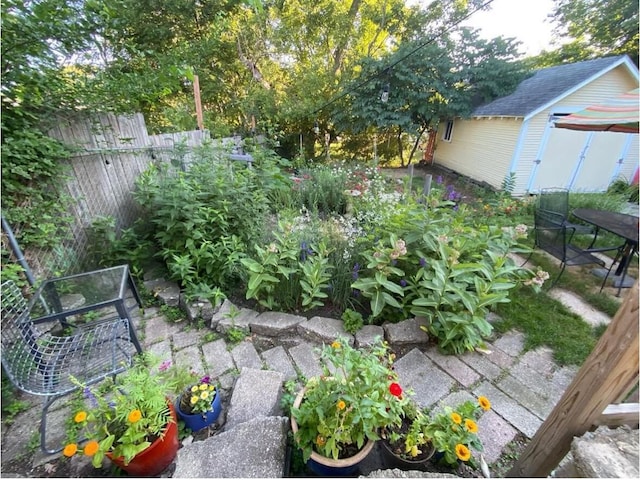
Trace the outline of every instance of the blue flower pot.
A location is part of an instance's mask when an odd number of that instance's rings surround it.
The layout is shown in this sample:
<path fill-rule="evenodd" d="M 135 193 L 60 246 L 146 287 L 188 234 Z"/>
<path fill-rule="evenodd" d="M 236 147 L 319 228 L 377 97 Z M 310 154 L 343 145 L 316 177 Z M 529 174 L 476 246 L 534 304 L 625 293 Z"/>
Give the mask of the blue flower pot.
<path fill-rule="evenodd" d="M 176 411 L 180 420 L 184 422 L 186 427 L 190 429 L 192 432 L 196 432 L 207 427 L 216 421 L 222 410 L 220 389 L 216 388 L 216 394 L 212 402 L 213 410 L 205 413 L 189 414 L 185 414 L 180 408 L 180 396 L 177 400 L 175 406 Z"/>

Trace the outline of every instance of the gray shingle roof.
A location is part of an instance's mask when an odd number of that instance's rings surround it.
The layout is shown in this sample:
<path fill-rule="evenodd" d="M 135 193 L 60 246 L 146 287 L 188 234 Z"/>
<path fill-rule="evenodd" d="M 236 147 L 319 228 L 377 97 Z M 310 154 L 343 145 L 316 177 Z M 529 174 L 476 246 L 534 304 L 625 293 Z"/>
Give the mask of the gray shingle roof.
<path fill-rule="evenodd" d="M 624 58 L 624 55 L 619 55 L 574 63 L 555 66 L 536 71 L 532 76 L 521 82 L 513 93 L 507 96 L 499 98 L 474 110 L 471 116 L 509 116 L 524 117 L 538 108 L 544 105 L 603 70 Z"/>

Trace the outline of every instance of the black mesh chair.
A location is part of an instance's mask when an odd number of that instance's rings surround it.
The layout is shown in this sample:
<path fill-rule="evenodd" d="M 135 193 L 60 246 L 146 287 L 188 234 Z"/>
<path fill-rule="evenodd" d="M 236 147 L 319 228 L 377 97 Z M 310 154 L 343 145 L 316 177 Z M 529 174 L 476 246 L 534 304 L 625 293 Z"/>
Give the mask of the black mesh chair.
<path fill-rule="evenodd" d="M 85 385 L 93 384 L 124 371 L 131 365 L 133 348 L 130 340 L 129 321 L 118 317 L 96 321 L 80 327 L 66 326 L 58 335 L 46 330 L 52 325 L 38 325 L 31 320 L 25 299 L 14 282 L 6 281 L 1 284 L 1 343 L 2 347 L 1 358 L 3 368 L 11 381 L 17 388 L 27 393 L 44 397 L 40 428 L 41 449 L 48 454 L 61 451 L 62 447 L 50 449 L 46 445 L 46 418 L 49 407 L 58 399 L 81 388 L 71 380 L 72 376 Z"/>
<path fill-rule="evenodd" d="M 604 266 L 605 262 L 595 256 L 590 252 L 580 248 L 570 243 L 575 231 L 574 227 L 566 225 L 563 221 L 562 215 L 556 212 L 537 209 L 535 213 L 535 247 L 544 251 L 561 261 L 561 270 L 557 277 L 551 284 L 549 288 L 552 288 L 560 278 L 566 266 L 572 266 L 594 264 Z"/>
<path fill-rule="evenodd" d="M 576 234 L 594 234 L 594 229 L 590 226 L 573 223 L 569 222 L 569 190 L 564 188 L 554 187 L 550 188 L 545 188 L 541 189 L 538 199 L 537 205 L 537 209 L 558 214 L 553 218 L 559 221 L 561 225 L 565 225 L 571 229 L 568 231 L 571 235 Z M 594 237 L 591 246 L 595 243 L 596 238 Z"/>

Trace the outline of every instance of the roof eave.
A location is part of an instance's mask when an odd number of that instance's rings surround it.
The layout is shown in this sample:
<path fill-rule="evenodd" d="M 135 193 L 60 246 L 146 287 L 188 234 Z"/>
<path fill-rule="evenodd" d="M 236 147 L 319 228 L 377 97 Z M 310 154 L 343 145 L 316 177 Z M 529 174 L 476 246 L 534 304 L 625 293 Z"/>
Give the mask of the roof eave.
<path fill-rule="evenodd" d="M 640 78 L 639 72 L 628 56 L 625 56 L 578 84 L 564 92 L 560 95 L 525 115 L 524 119 L 525 121 L 530 119 L 551 106 L 577 91 L 586 85 L 621 65 L 625 65 L 627 69 L 638 82 L 639 76 Z"/>

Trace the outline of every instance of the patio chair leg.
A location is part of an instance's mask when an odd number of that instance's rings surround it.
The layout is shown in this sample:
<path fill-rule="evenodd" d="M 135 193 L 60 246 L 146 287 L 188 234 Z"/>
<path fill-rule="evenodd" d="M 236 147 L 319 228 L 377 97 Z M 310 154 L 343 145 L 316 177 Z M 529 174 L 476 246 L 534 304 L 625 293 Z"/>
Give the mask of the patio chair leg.
<path fill-rule="evenodd" d="M 49 407 L 58 399 L 62 396 L 54 396 L 52 397 L 47 397 L 47 398 L 43 406 L 40 425 L 40 444 L 41 450 L 45 453 L 51 454 L 58 453 L 63 450 L 64 447 L 60 447 L 55 449 L 51 449 L 47 448 L 46 443 L 46 418 Z"/>

